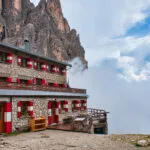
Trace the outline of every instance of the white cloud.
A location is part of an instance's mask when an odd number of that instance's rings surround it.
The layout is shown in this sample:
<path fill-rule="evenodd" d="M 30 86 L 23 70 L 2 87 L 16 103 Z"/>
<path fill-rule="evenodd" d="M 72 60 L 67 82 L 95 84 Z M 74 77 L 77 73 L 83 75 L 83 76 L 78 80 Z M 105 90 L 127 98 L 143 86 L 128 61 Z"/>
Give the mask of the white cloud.
<path fill-rule="evenodd" d="M 130 28 L 138 23 L 143 21 L 149 15 L 146 11 L 150 6 L 150 0 L 112 0 L 114 1 L 106 0 L 94 0 L 94 2 L 90 0 L 61 0 L 62 6 L 64 12 L 64 16 L 67 17 L 72 28 L 76 28 L 80 34 L 82 43 L 86 51 L 86 57 L 89 63 L 89 66 L 100 66 L 105 59 L 115 59 L 117 63 L 116 62 L 116 67 L 120 68 L 124 71 L 119 76 L 127 80 L 135 80 L 137 81 L 142 80 L 149 79 L 148 68 L 145 66 L 140 67 L 144 60 L 144 58 L 136 57 L 143 54 L 137 49 L 145 49 L 145 47 L 150 45 L 150 35 L 145 36 L 143 37 L 123 36 L 127 31 Z M 125 53 L 128 55 L 133 51 L 137 54 L 131 58 L 134 59 L 134 63 L 130 63 L 123 57 L 121 55 Z M 31 0 L 37 5 L 38 0 Z M 145 51 L 144 56 L 149 51 Z M 127 62 L 122 63 L 122 61 L 127 61 Z"/>
<path fill-rule="evenodd" d="M 150 103 L 149 99 L 148 99 L 150 95 L 149 88 L 150 90 L 150 81 L 142 82 L 127 82 L 123 80 L 119 80 L 116 76 L 116 71 L 111 68 L 104 66 L 106 67 L 90 67 L 88 70 L 81 74 L 79 73 L 74 75 L 71 70 L 69 75 L 70 83 L 71 87 L 78 87 L 87 89 L 87 93 L 90 96 L 88 100 L 88 107 L 104 109 L 109 112 L 108 117 L 108 121 L 109 133 L 124 133 L 128 134 L 129 133 L 136 134 L 140 133 L 142 134 L 146 134 L 150 132 L 150 129 L 148 125 L 150 124 L 150 118 L 149 120 L 150 114 L 149 107 Z"/>
<path fill-rule="evenodd" d="M 81 40 L 85 48 L 86 52 L 86 57 L 89 62 L 89 66 L 95 66 L 99 65 L 106 59 L 111 58 L 116 59 L 117 63 L 118 63 L 116 67 L 120 66 L 118 60 L 120 56 L 124 53 L 129 53 L 133 51 L 137 51 L 139 48 L 144 49 L 148 45 L 150 45 L 150 37 L 149 35 L 142 37 L 124 36 L 128 29 L 140 22 L 144 21 L 144 20 L 148 15 L 145 10 L 147 10 L 150 6 L 150 0 L 114 0 L 112 1 L 108 0 L 102 1 L 104 0 L 95 0 L 94 2 L 89 0 L 75 1 L 65 0 L 61 0 L 65 16 L 66 16 L 71 24 L 71 27 L 75 28 L 80 32 Z M 122 65 L 122 69 L 124 69 L 124 74 L 121 75 L 130 80 L 143 80 L 147 79 L 142 72 L 140 76 L 136 73 L 139 69 L 138 68 L 143 60 L 138 60 L 142 58 L 135 58 L 135 63 L 129 66 L 128 62 L 124 63 L 124 68 Z M 145 53 L 148 51 L 144 52 Z"/>

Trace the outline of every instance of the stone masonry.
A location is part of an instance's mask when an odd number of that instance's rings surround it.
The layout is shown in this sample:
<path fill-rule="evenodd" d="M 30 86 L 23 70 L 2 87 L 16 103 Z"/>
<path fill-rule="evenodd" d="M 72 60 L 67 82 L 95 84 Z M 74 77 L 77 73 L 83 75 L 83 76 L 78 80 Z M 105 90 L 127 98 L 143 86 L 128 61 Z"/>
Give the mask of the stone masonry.
<path fill-rule="evenodd" d="M 17 128 L 23 127 L 21 126 L 27 126 L 29 125 L 29 121 L 30 117 L 26 116 L 23 116 L 20 118 L 17 117 L 17 102 L 22 101 L 31 101 L 35 104 L 33 106 L 34 116 L 38 118 L 38 117 L 43 116 L 45 116 L 47 121 L 48 115 L 48 111 L 47 106 L 48 108 L 48 102 L 51 101 L 57 100 L 58 101 L 63 101 L 67 99 L 68 100 L 69 110 L 68 112 L 61 111 L 59 114 L 59 122 L 61 123 L 65 117 L 69 116 L 73 116 L 78 114 L 85 113 L 85 111 L 81 110 L 83 111 L 72 111 L 72 106 L 71 108 L 72 102 L 73 101 L 77 99 L 71 98 L 56 98 L 58 99 L 47 97 L 41 98 L 37 97 L 33 97 L 29 98 L 25 97 L 13 97 L 12 100 L 12 127 L 14 132 Z M 82 100 L 84 99 L 79 99 Z"/>
<path fill-rule="evenodd" d="M 19 76 L 26 76 L 30 78 L 31 79 L 35 78 L 39 78 L 47 80 L 52 83 L 65 84 L 66 82 L 66 76 L 54 73 L 43 71 L 39 70 L 41 71 L 36 70 L 32 68 L 32 69 L 25 68 L 18 66 L 17 61 L 17 55 L 13 54 L 13 63 L 11 64 L 6 64 L 0 63 L 0 67 L 1 69 L 0 73 L 2 77 L 4 72 L 5 75 L 6 73 L 10 75 L 11 78 L 12 76 L 13 82 L 16 82 L 16 80 L 18 77 Z"/>

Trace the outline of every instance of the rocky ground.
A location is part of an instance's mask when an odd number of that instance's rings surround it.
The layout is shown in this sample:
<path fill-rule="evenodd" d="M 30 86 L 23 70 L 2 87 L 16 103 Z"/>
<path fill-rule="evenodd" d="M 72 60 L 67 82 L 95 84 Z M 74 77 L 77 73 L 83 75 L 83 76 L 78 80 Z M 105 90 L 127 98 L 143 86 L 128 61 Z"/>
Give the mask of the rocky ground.
<path fill-rule="evenodd" d="M 135 146 L 136 140 L 143 139 L 150 139 L 150 137 L 149 136 L 139 135 L 105 135 L 107 136 L 101 135 L 95 135 L 83 133 L 77 133 L 60 131 L 46 130 L 47 131 L 24 133 L 20 133 L 22 134 L 8 136 L 0 137 L 0 149 L 3 150 L 150 150 L 150 147 L 146 147 L 144 148 Z"/>

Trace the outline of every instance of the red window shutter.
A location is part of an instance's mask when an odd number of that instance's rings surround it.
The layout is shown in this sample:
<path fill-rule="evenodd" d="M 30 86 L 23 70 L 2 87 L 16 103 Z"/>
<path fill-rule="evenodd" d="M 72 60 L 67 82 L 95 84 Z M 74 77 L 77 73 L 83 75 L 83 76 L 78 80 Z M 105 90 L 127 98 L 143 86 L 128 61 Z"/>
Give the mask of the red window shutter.
<path fill-rule="evenodd" d="M 64 67 L 62 70 L 62 74 L 65 75 L 66 75 L 66 69 Z"/>
<path fill-rule="evenodd" d="M 33 81 L 32 80 L 28 80 L 27 83 L 28 85 L 32 85 Z"/>
<path fill-rule="evenodd" d="M 46 84 L 46 80 L 44 79 L 41 80 L 41 85 L 45 85 Z"/>
<path fill-rule="evenodd" d="M 17 104 L 17 117 L 20 118 L 22 114 L 21 113 L 21 103 L 20 100 Z"/>
<path fill-rule="evenodd" d="M 55 83 L 53 83 L 53 87 L 59 87 L 59 84 Z"/>
<path fill-rule="evenodd" d="M 12 64 L 13 60 L 13 59 L 12 55 L 13 57 L 12 53 L 9 53 L 7 56 L 7 62 L 11 64 Z"/>
<path fill-rule="evenodd" d="M 41 68 L 44 72 L 46 69 L 46 63 L 42 63 Z"/>
<path fill-rule="evenodd" d="M 17 84 L 20 84 L 20 79 L 17 79 Z"/>
<path fill-rule="evenodd" d="M 59 103 L 58 100 L 55 104 L 55 123 L 59 123 Z"/>
<path fill-rule="evenodd" d="M 36 78 L 33 79 L 33 84 L 36 85 Z"/>
<path fill-rule="evenodd" d="M 20 67 L 21 64 L 21 60 L 22 62 L 21 57 L 22 56 L 18 56 L 18 64 Z"/>
<path fill-rule="evenodd" d="M 64 101 L 64 106 L 65 112 L 68 112 L 68 101 Z"/>
<path fill-rule="evenodd" d="M 48 125 L 51 125 L 52 123 L 52 102 L 48 102 Z"/>
<path fill-rule="evenodd" d="M 65 88 L 68 86 L 66 84 L 62 84 L 62 87 Z"/>
<path fill-rule="evenodd" d="M 6 78 L 6 82 L 12 83 L 10 82 L 12 82 L 12 78 L 11 77 L 7 77 L 9 78 Z"/>
<path fill-rule="evenodd" d="M 75 103 L 75 108 L 76 110 L 80 110 L 81 108 L 81 104 L 79 100 L 76 100 Z"/>
<path fill-rule="evenodd" d="M 12 119 L 11 115 L 12 111 L 12 103 L 10 102 L 5 102 L 4 107 L 4 133 L 8 133 L 12 132 Z"/>
<path fill-rule="evenodd" d="M 33 64 L 33 63 L 32 59 L 28 59 L 27 62 L 27 66 L 28 68 L 32 68 Z"/>
<path fill-rule="evenodd" d="M 52 72 L 57 73 L 57 66 L 53 66 L 52 68 Z"/>
<path fill-rule="evenodd" d="M 28 112 L 29 116 L 33 116 L 33 102 L 29 101 L 28 104 Z"/>

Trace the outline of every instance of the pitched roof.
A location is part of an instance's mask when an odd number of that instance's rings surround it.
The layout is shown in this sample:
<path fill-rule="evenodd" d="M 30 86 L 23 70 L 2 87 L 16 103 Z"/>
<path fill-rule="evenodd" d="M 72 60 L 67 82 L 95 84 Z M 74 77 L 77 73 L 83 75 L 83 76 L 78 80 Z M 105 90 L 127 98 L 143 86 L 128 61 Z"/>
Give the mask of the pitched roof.
<path fill-rule="evenodd" d="M 2 46 L 15 50 L 13 51 L 25 53 L 30 55 L 33 56 L 47 60 L 53 62 L 67 66 L 71 66 L 69 67 L 73 66 L 67 62 L 62 62 L 55 59 L 44 56 L 38 55 L 40 54 L 33 53 L 22 48 L 17 47 L 6 43 L 0 42 L 0 46 Z"/>

